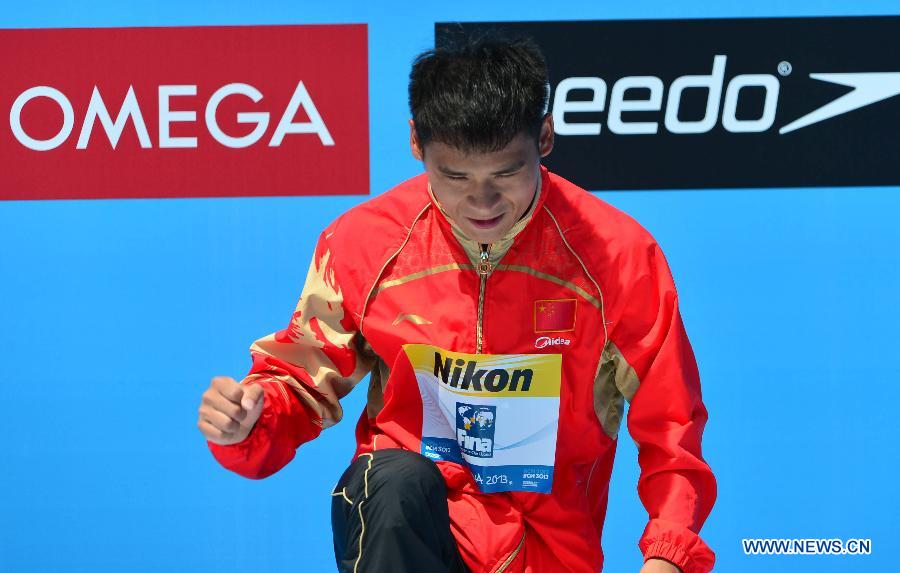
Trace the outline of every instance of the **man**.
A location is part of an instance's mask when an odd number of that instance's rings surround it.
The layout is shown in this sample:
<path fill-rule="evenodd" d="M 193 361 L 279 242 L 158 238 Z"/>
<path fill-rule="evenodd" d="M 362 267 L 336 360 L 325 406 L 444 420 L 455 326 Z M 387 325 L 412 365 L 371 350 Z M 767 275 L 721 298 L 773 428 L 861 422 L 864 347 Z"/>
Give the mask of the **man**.
<path fill-rule="evenodd" d="M 239 383 L 227 377 L 215 377 L 203 397 L 198 425 L 221 465 L 254 480 L 278 471 L 293 458 L 296 448 L 342 418 L 340 399 L 369 373 L 368 405 L 358 421 L 356 457 L 332 491 L 335 556 L 340 571 L 596 572 L 602 569 L 601 532 L 606 510 L 609 479 L 625 400 L 630 401 L 628 428 L 639 449 L 639 494 L 651 518 L 638 544 L 646 560 L 641 573 L 704 573 L 712 569 L 714 554 L 697 535 L 715 500 L 716 482 L 701 454 L 701 434 L 708 415 L 702 401 L 696 364 L 680 317 L 676 292 L 664 256 L 651 236 L 631 218 L 541 166 L 541 159 L 552 151 L 554 134 L 543 55 L 531 42 L 479 40 L 424 53 L 415 60 L 409 81 L 411 149 L 427 171 L 343 214 L 321 234 L 301 297 L 288 327 L 253 343 L 251 372 Z"/>

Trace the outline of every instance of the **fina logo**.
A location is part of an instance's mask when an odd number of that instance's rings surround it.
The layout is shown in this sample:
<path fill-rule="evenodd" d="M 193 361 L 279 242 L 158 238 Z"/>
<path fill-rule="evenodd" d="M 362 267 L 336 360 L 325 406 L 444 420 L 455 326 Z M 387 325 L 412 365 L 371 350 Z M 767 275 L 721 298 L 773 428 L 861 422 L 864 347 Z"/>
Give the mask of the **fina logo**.
<path fill-rule="evenodd" d="M 456 419 L 457 441 L 462 451 L 469 456 L 484 458 L 489 458 L 493 456 L 493 448 L 496 412 L 496 406 L 475 405 L 457 402 L 456 406 L 457 410 Z"/>
<path fill-rule="evenodd" d="M 710 132 L 717 123 L 723 88 L 725 92 L 721 115 L 723 129 L 733 133 L 757 133 L 766 131 L 774 124 L 780 87 L 779 78 L 770 74 L 743 74 L 735 76 L 724 87 L 724 80 L 727 55 L 715 55 L 710 75 L 687 75 L 676 78 L 669 87 L 663 124 L 668 131 L 675 134 L 700 134 Z M 900 94 L 900 72 L 876 72 L 872 73 L 810 73 L 811 79 L 852 87 L 851 91 L 778 129 L 779 134 L 785 134 L 838 116 Z M 612 133 L 623 135 L 642 135 L 659 133 L 659 121 L 623 121 L 622 112 L 647 111 L 662 111 L 664 84 L 657 76 L 625 76 L 616 81 L 610 94 L 607 126 Z M 569 77 L 560 81 L 555 90 L 552 113 L 556 133 L 560 135 L 600 135 L 601 123 L 569 122 L 564 119 L 567 112 L 602 112 L 606 109 L 607 83 L 600 77 Z M 702 88 L 708 91 L 705 114 L 701 120 L 683 121 L 678 118 L 683 91 L 690 88 Z M 737 109 L 741 90 L 749 87 L 764 88 L 765 99 L 761 117 L 754 119 L 737 119 Z M 569 101 L 568 96 L 572 90 L 591 90 L 591 98 L 587 101 Z M 642 89 L 650 91 L 647 99 L 626 99 L 625 94 L 628 89 Z M 789 63 L 783 61 L 779 68 L 779 74 L 788 75 L 792 69 Z"/>
<path fill-rule="evenodd" d="M 571 340 L 563 338 L 553 338 L 545 336 L 541 336 L 535 340 L 535 348 L 540 349 L 545 348 L 549 346 L 567 346 L 571 345 Z"/>

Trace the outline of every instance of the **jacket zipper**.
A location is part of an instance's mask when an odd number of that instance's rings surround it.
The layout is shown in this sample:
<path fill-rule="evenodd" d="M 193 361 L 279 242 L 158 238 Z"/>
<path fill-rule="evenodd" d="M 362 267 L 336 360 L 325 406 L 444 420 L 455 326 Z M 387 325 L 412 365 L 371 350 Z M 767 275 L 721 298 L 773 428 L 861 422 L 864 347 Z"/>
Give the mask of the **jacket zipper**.
<path fill-rule="evenodd" d="M 523 531 L 523 534 L 517 546 L 513 551 L 494 573 L 501 573 L 505 571 L 519 553 L 524 543 L 525 539 L 525 531 Z"/>
<path fill-rule="evenodd" d="M 476 353 L 481 355 L 483 344 L 483 314 L 484 300 L 487 277 L 492 269 L 492 265 L 490 261 L 490 253 L 491 245 L 487 244 L 480 244 L 481 249 L 480 258 L 480 262 L 477 269 L 480 276 L 479 294 L 477 310 L 476 341 Z"/>
<path fill-rule="evenodd" d="M 483 347 L 483 327 L 484 301 L 487 278 L 493 268 L 490 258 L 491 244 L 480 244 L 480 262 L 477 269 L 480 277 L 478 305 L 477 312 L 476 341 L 476 353 L 481 355 Z M 525 533 L 523 530 L 523 534 L 517 546 L 497 569 L 493 573 L 501 573 L 506 570 L 521 550 L 525 539 Z"/>

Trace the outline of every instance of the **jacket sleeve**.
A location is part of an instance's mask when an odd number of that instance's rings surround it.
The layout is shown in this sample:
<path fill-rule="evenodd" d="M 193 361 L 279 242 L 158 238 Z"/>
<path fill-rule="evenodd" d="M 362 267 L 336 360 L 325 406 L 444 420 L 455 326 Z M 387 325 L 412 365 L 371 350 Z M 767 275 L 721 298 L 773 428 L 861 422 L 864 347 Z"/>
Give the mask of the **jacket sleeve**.
<path fill-rule="evenodd" d="M 702 400 L 698 368 L 680 315 L 677 295 L 667 262 L 657 244 L 652 242 L 628 260 L 623 274 L 633 278 L 622 285 L 624 306 L 610 333 L 609 350 L 616 356 L 617 381 L 623 394 L 630 404 L 627 422 L 629 433 L 637 445 L 640 470 L 638 494 L 649 515 L 649 521 L 638 543 L 645 559 L 662 558 L 676 565 L 685 573 L 707 573 L 712 569 L 716 556 L 698 534 L 716 499 L 717 489 L 714 475 L 700 453 L 702 433 L 708 416 Z"/>
<path fill-rule="evenodd" d="M 287 327 L 255 341 L 250 348 L 252 367 L 240 384 L 258 384 L 264 387 L 264 405 L 261 415 L 246 439 L 239 443 L 225 446 L 207 442 L 215 459 L 226 468 L 248 478 L 261 479 L 275 473 L 291 461 L 300 445 L 317 437 L 322 430 L 340 421 L 343 414 L 339 399 L 346 395 L 372 368 L 375 358 L 359 333 L 350 313 L 346 311 L 342 295 L 334 273 L 332 254 L 323 233 L 317 245 L 299 301 Z"/>

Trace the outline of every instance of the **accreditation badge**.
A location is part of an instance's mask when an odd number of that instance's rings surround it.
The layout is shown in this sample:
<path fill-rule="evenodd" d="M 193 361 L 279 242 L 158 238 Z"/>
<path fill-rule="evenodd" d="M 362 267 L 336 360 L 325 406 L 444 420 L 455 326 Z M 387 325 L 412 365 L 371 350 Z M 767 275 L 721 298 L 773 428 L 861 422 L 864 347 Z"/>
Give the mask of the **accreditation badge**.
<path fill-rule="evenodd" d="M 451 461 L 468 466 L 482 493 L 522 491 L 549 493 L 552 486 L 559 413 L 562 358 L 560 354 L 515 354 L 499 355 L 458 353 L 423 344 L 407 344 L 402 347 L 414 369 L 422 399 L 423 415 L 421 453 L 434 461 Z"/>

